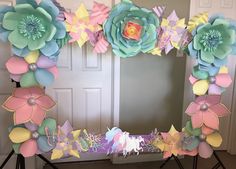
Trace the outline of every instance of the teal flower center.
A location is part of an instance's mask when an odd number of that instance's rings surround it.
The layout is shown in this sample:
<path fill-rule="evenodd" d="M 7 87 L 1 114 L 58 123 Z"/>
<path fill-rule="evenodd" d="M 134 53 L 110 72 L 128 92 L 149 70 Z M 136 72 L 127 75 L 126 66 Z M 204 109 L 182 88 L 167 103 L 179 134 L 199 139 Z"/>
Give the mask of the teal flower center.
<path fill-rule="evenodd" d="M 222 45 L 223 41 L 222 35 L 219 31 L 215 30 L 209 30 L 209 31 L 204 33 L 201 37 L 200 42 L 202 45 L 203 46 L 203 50 L 207 52 L 214 52 L 221 43 Z"/>
<path fill-rule="evenodd" d="M 33 15 L 28 15 L 19 22 L 18 29 L 21 34 L 25 37 L 29 39 L 35 40 L 41 38 L 46 31 L 45 26 L 43 25 L 41 20 L 37 17 Z"/>

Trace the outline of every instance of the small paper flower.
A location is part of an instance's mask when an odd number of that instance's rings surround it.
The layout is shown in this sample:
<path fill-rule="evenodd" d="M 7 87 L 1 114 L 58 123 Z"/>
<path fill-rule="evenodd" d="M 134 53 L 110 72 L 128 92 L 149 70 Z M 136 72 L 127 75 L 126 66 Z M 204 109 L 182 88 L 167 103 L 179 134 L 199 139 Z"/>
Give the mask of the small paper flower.
<path fill-rule="evenodd" d="M 49 118 L 44 120 L 41 126 L 34 125 L 34 124 L 30 122 L 25 124 L 21 126 L 15 126 L 11 131 L 9 135 L 10 140 L 13 142 L 15 150 L 16 153 L 20 153 L 21 154 L 25 157 L 31 157 L 35 155 L 35 154 L 39 154 L 46 153 L 50 151 L 54 148 L 56 144 L 57 128 L 56 121 L 53 119 Z"/>
<path fill-rule="evenodd" d="M 67 120 L 61 128 L 60 126 L 58 138 L 58 142 L 55 148 L 52 153 L 51 158 L 53 160 L 60 159 L 64 157 L 73 156 L 77 158 L 80 158 L 79 151 L 80 150 L 80 146 L 79 137 L 81 133 L 81 130 L 79 130 L 73 131 L 73 129 L 71 125 Z"/>
<path fill-rule="evenodd" d="M 212 129 L 218 130 L 219 128 L 219 118 L 217 117 L 223 117 L 229 114 L 229 110 L 221 103 L 220 102 L 220 98 L 222 98 L 218 95 L 209 95 L 205 96 L 202 96 L 198 97 L 195 101 L 190 104 L 187 109 L 186 112 L 191 118 L 193 128 L 200 128 L 204 125 Z"/>
<path fill-rule="evenodd" d="M 194 129 L 191 122 L 187 122 L 186 126 L 184 130 L 189 137 L 194 139 L 192 140 L 187 140 L 190 142 L 185 142 L 183 149 L 184 148 L 192 148 L 192 146 L 193 144 L 195 149 L 197 146 L 197 152 L 198 152 L 200 157 L 205 158 L 209 158 L 212 156 L 213 152 L 212 146 L 213 147 L 220 147 L 220 146 L 222 142 L 222 138 L 220 134 L 218 132 L 214 131 L 208 132 L 208 134 L 207 135 L 206 128 L 202 129 L 202 131 L 201 133 L 201 129 L 197 128 L 198 129 Z M 191 142 L 192 141 L 194 142 Z M 189 144 L 186 144 L 187 143 Z"/>
<path fill-rule="evenodd" d="M 23 58 L 15 56 L 11 57 L 6 63 L 6 67 L 10 74 L 12 79 L 18 82 L 20 82 L 21 87 L 30 87 L 39 85 L 43 86 L 47 86 L 51 85 L 54 81 L 54 80 L 58 75 L 58 71 L 56 66 L 56 62 L 52 60 L 45 56 L 39 56 L 39 52 L 38 51 L 34 51 L 29 53 L 29 55 Z"/>
<path fill-rule="evenodd" d="M 82 3 L 79 7 L 74 14 L 65 13 L 66 22 L 65 20 L 66 25 L 66 29 L 72 39 L 69 41 L 70 43 L 75 42 L 77 42 L 81 48 L 89 39 L 88 33 L 85 31 L 88 30 L 94 33 L 102 29 L 100 25 L 91 23 L 89 14 L 84 4 Z"/>
<path fill-rule="evenodd" d="M 229 74 L 228 75 L 228 70 L 226 67 L 222 67 L 219 72 L 216 76 L 209 76 L 205 79 L 198 79 L 191 75 L 189 79 L 191 83 L 193 86 L 193 93 L 196 95 L 201 96 L 199 95 L 204 95 L 207 93 L 211 95 L 221 95 L 225 89 L 225 88 L 229 87 L 232 82 L 232 80 Z"/>
<path fill-rule="evenodd" d="M 163 158 L 167 158 L 173 156 L 171 155 L 177 156 L 179 154 L 180 150 L 180 144 L 179 144 L 181 140 L 181 133 L 176 130 L 173 125 L 172 126 L 169 132 L 167 133 L 161 133 L 162 139 L 162 140 L 155 141 L 153 144 L 163 152 L 164 154 Z"/>
<path fill-rule="evenodd" d="M 161 55 L 161 51 L 164 50 L 167 55 L 173 48 L 179 49 L 180 47 L 180 41 L 183 39 L 181 39 L 185 30 L 186 25 L 185 24 L 185 19 L 179 19 L 175 11 L 174 11 L 167 17 L 169 18 L 165 19 L 163 17 L 161 24 L 161 31 L 160 31 L 158 43 L 156 49 L 153 49 L 156 51 L 152 51 L 153 54 L 157 53 L 155 54 Z M 157 51 L 158 49 L 159 51 L 158 53 Z"/>
<path fill-rule="evenodd" d="M 13 91 L 12 96 L 11 96 L 4 102 L 2 106 L 4 108 L 9 111 L 14 112 L 14 124 L 16 125 L 25 123 L 30 122 L 32 122 L 38 125 L 40 125 L 43 121 L 45 117 L 45 113 L 50 110 L 54 105 L 55 107 L 55 103 L 49 96 L 45 95 L 45 93 L 44 89 L 37 87 L 32 87 L 30 88 L 17 88 Z"/>
<path fill-rule="evenodd" d="M 218 17 L 210 19 L 208 23 L 200 25 L 192 32 L 193 36 L 193 40 L 188 46 L 189 51 L 191 56 L 196 57 L 197 57 L 199 64 L 200 64 L 206 67 L 211 66 L 211 64 L 215 65 L 216 66 L 222 66 L 222 65 L 227 57 L 228 56 L 233 52 L 233 48 L 236 44 L 236 30 L 228 20 L 223 17 Z"/>
<path fill-rule="evenodd" d="M 16 1 L 16 5 L 10 10 L 4 11 L 7 12 L 3 14 L 2 21 L 1 29 L 5 36 L 4 37 L 8 39 L 13 45 L 13 53 L 19 56 L 23 56 L 30 51 L 38 50 L 46 56 L 50 57 L 59 52 L 59 48 L 56 42 L 56 39 L 64 38 L 66 33 L 64 25 L 62 21 L 57 20 L 57 16 L 59 15 L 59 10 L 52 1 L 43 0 L 38 4 L 33 1 L 20 0 L 22 1 Z"/>
<path fill-rule="evenodd" d="M 141 52 L 146 53 L 151 50 L 155 48 L 155 45 L 157 41 L 157 29 L 159 25 L 159 20 L 155 14 L 147 9 L 141 8 L 134 5 L 131 1 L 127 0 L 123 0 L 123 1 L 115 6 L 112 10 L 107 20 L 104 25 L 104 32 L 105 36 L 110 44 L 112 45 L 113 51 L 117 56 L 125 58 L 134 56 Z"/>

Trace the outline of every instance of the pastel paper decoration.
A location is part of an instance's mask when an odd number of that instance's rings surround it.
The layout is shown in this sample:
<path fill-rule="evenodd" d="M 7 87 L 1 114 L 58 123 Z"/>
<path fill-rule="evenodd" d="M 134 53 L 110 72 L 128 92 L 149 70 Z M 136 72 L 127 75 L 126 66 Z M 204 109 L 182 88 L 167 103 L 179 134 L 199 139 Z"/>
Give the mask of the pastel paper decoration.
<path fill-rule="evenodd" d="M 138 155 L 140 151 L 143 151 L 143 149 L 141 146 L 142 143 L 144 143 L 144 138 L 140 137 L 142 136 L 137 137 L 131 136 L 130 135 L 128 132 L 122 132 L 122 130 L 116 127 L 115 127 L 110 130 L 109 128 L 106 134 L 105 138 L 107 141 L 107 143 L 112 145 L 110 149 L 109 148 L 107 154 L 114 153 L 120 153 L 122 152 L 124 156 L 126 156 L 132 152 L 134 152 Z"/>
<path fill-rule="evenodd" d="M 159 18 L 163 18 L 162 17 L 165 11 L 166 7 L 164 6 L 155 6 L 153 9 L 153 10 Z"/>
<path fill-rule="evenodd" d="M 180 42 L 185 31 L 185 27 L 186 27 L 185 23 L 185 19 L 179 19 L 175 11 L 173 11 L 168 17 L 167 19 L 163 18 L 161 24 L 161 30 L 160 30 L 158 43 L 156 49 L 153 49 L 155 50 L 150 52 L 153 54 L 161 55 L 161 51 L 164 50 L 165 50 L 165 54 L 167 54 L 174 48 L 179 49 L 180 47 Z"/>
<path fill-rule="evenodd" d="M 181 134 L 177 131 L 173 125 L 172 126 L 168 133 L 164 133 L 164 132 L 161 133 L 162 139 L 160 140 L 155 141 L 153 144 L 163 152 L 163 157 L 164 159 L 172 156 L 172 154 L 176 156 L 177 156 L 180 150 L 179 144 L 181 139 Z"/>
<path fill-rule="evenodd" d="M 95 1 L 94 0 L 93 8 L 90 16 L 90 20 L 91 24 L 95 25 L 97 24 L 101 25 L 105 22 L 109 15 L 110 11 L 110 10 L 106 5 L 99 3 Z"/>
<path fill-rule="evenodd" d="M 58 75 L 58 71 L 56 66 L 56 62 L 43 55 L 39 56 L 39 51 L 31 51 L 27 56 L 23 58 L 15 56 L 11 57 L 6 63 L 6 67 L 9 72 L 12 79 L 17 82 L 20 82 L 21 87 L 29 87 L 41 85 L 42 86 L 48 86 L 52 84 L 57 77 Z"/>
<path fill-rule="evenodd" d="M 203 131 L 202 133 L 201 130 L 197 128 L 198 129 L 194 129 L 191 122 L 187 122 L 185 129 L 184 129 L 185 131 L 190 137 L 194 138 L 195 143 L 194 147 L 198 146 L 197 147 L 197 152 L 198 152 L 200 157 L 205 158 L 210 158 L 213 153 L 213 151 L 212 147 L 220 147 L 220 146 L 222 142 L 222 138 L 220 134 L 218 132 L 214 131 L 208 132 L 208 133 Z"/>
<path fill-rule="evenodd" d="M 229 87 L 232 82 L 232 80 L 229 74 L 228 73 L 228 69 L 225 67 L 221 67 L 220 71 L 219 72 L 216 76 L 208 76 L 208 78 L 206 79 L 198 79 L 191 75 L 189 79 L 191 83 L 193 86 L 193 93 L 198 96 L 207 94 L 207 93 L 211 95 L 221 95 L 225 89 L 225 88 Z"/>
<path fill-rule="evenodd" d="M 26 123 L 23 125 L 14 127 L 10 132 L 9 137 L 17 149 L 15 149 L 16 153 L 20 153 L 21 154 L 25 157 L 31 157 L 35 155 L 35 154 L 39 154 L 46 153 L 50 151 L 54 148 L 56 144 L 57 130 L 56 122 L 54 119 L 48 118 L 43 121 L 42 126 L 38 126 L 30 122 Z"/>
<path fill-rule="evenodd" d="M 221 96 L 217 95 L 208 95 L 204 96 L 201 96 L 196 98 L 196 100 L 189 105 L 186 111 L 186 112 L 191 118 L 193 128 L 200 128 L 204 125 L 212 129 L 218 130 L 219 128 L 219 117 L 223 117 L 229 114 L 230 113 L 229 111 L 220 101 Z"/>
<path fill-rule="evenodd" d="M 84 4 L 81 4 L 74 14 L 66 13 L 65 14 L 66 22 L 65 20 L 66 25 L 66 29 L 69 34 L 71 37 L 70 43 L 75 42 L 77 42 L 80 47 L 82 47 L 89 39 L 88 33 L 85 31 L 88 30 L 94 33 L 102 29 L 100 25 L 92 23 L 91 22 L 89 14 Z M 93 22 L 95 22 L 94 19 Z"/>
<path fill-rule="evenodd" d="M 51 108 L 55 106 L 55 102 L 47 95 L 45 93 L 44 89 L 43 89 L 39 87 L 32 87 L 30 88 L 17 88 L 13 90 L 12 96 L 11 96 L 4 102 L 2 106 L 7 110 L 11 112 L 14 112 L 14 124 L 16 125 L 25 123 L 30 122 L 40 125 L 43 121 L 46 115 L 46 112 L 50 110 Z"/>
<path fill-rule="evenodd" d="M 55 149 L 53 149 L 51 157 L 52 160 L 59 159 L 65 157 L 72 156 L 77 158 L 81 158 L 80 157 L 79 153 L 82 151 L 84 152 L 88 151 L 90 147 L 89 146 L 91 145 L 87 145 L 87 144 L 84 139 L 81 139 L 79 138 L 81 134 L 87 132 L 85 131 L 78 130 L 74 130 L 69 122 L 70 121 L 66 121 L 63 126 L 59 128 L 58 141 L 58 142 L 56 145 Z"/>
<path fill-rule="evenodd" d="M 197 27 L 202 24 L 206 24 L 208 21 L 208 13 L 206 12 L 202 12 L 204 13 L 201 13 L 191 18 L 188 23 L 188 27 L 187 28 L 189 32 L 191 32 Z"/>
<path fill-rule="evenodd" d="M 135 6 L 131 1 L 127 0 L 123 0 L 122 2 L 113 7 L 109 16 L 107 20 L 104 25 L 104 32 L 105 36 L 112 47 L 113 51 L 115 55 L 123 58 L 130 57 L 134 56 L 141 52 L 146 53 L 151 50 L 155 48 L 155 45 L 157 41 L 157 29 L 159 25 L 159 20 L 153 12 L 146 9 Z M 140 26 L 137 27 L 142 27 L 142 32 L 139 40 L 130 39 L 123 35 L 123 29 L 131 22 L 132 22 Z M 138 31 L 135 32 L 138 33 Z"/>
<path fill-rule="evenodd" d="M 188 46 L 189 54 L 194 57 L 197 58 L 200 70 L 203 70 L 208 67 L 212 67 L 213 64 L 215 68 L 216 67 L 219 67 L 224 65 L 225 64 L 225 60 L 229 55 L 233 53 L 233 47 L 235 46 L 236 42 L 236 28 L 234 28 L 230 22 L 224 18 L 216 17 L 216 18 L 209 20 L 209 22 L 205 24 L 199 26 L 192 32 L 193 36 L 193 40 L 192 41 Z"/>
<path fill-rule="evenodd" d="M 44 55 L 49 57 L 54 55 L 60 50 L 56 42 L 56 39 L 64 38 L 66 31 L 63 22 L 56 20 L 56 19 L 59 14 L 59 9 L 55 6 L 53 2 L 48 0 L 43 0 L 38 4 L 34 1 L 27 1 L 17 0 L 14 8 L 7 8 L 8 10 L 4 13 L 3 17 L 0 18 L 2 23 L 1 27 L 1 31 L 4 35 L 3 40 L 8 39 L 13 45 L 13 52 L 17 55 L 22 55 L 23 57 L 24 52 L 28 52 L 26 54 L 30 51 L 39 50 Z"/>

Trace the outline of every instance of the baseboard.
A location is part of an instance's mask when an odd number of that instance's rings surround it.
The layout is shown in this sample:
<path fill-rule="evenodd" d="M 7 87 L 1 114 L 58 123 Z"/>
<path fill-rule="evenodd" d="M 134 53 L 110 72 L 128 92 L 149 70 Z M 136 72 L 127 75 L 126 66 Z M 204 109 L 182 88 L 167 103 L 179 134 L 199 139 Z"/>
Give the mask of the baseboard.
<path fill-rule="evenodd" d="M 163 154 L 159 153 L 143 153 L 139 155 L 133 155 L 125 157 L 121 154 L 120 155 L 116 155 L 112 156 L 111 160 L 113 164 L 118 164 L 133 163 L 144 162 L 159 161 L 163 160 Z"/>

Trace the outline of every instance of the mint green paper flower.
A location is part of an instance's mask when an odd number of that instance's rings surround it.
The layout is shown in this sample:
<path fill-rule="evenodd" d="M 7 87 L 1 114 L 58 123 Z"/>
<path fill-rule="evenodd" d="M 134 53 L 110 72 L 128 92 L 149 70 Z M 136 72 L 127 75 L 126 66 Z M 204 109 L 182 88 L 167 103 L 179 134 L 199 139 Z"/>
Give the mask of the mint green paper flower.
<path fill-rule="evenodd" d="M 209 23 L 201 25 L 193 32 L 194 39 L 193 39 L 192 43 L 190 43 L 188 47 L 191 56 L 196 56 L 198 59 L 199 64 L 203 65 L 206 67 L 210 66 L 210 64 L 219 65 L 221 61 L 223 65 L 225 58 L 232 53 L 233 53 L 233 49 L 236 43 L 236 34 L 235 30 L 229 20 L 226 19 L 222 17 L 217 17 L 215 18 L 210 20 Z"/>
<path fill-rule="evenodd" d="M 157 41 L 157 29 L 159 25 L 159 20 L 155 14 L 151 11 L 147 9 L 141 8 L 134 5 L 131 1 L 127 0 L 123 0 L 120 4 L 116 5 L 112 10 L 108 19 L 104 25 L 104 32 L 107 39 L 112 46 L 115 55 L 125 58 L 134 56 L 141 52 L 145 53 L 155 48 L 155 45 Z"/>
<path fill-rule="evenodd" d="M 57 43 L 57 39 L 62 39 L 66 36 L 66 32 L 65 27 L 63 21 L 57 19 L 60 11 L 56 5 L 50 0 L 43 0 L 38 4 L 33 0 L 16 0 L 16 4 L 13 8 L 9 8 L 5 6 L 2 8 L 0 8 L 0 13 L 2 17 L 0 17 L 0 22 L 2 23 L 0 26 L 0 34 L 4 36 L 1 39 L 5 41 L 9 40 L 12 45 L 12 52 L 18 56 L 24 57 L 31 51 L 39 50 L 42 54 L 51 58 L 58 54 L 60 47 Z"/>

